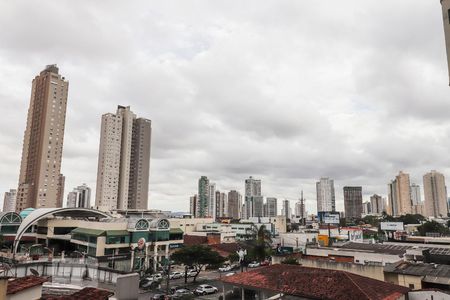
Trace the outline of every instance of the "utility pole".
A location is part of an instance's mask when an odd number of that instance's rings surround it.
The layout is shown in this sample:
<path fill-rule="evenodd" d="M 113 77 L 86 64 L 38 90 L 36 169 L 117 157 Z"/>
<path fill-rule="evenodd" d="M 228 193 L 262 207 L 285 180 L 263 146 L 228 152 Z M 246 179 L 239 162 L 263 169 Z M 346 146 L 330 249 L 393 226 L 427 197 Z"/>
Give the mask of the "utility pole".
<path fill-rule="evenodd" d="M 170 263 L 171 265 L 170 259 L 170 255 L 169 253 L 168 258 L 166 258 L 166 295 L 169 295 L 170 275 L 170 267 L 171 269 Z"/>

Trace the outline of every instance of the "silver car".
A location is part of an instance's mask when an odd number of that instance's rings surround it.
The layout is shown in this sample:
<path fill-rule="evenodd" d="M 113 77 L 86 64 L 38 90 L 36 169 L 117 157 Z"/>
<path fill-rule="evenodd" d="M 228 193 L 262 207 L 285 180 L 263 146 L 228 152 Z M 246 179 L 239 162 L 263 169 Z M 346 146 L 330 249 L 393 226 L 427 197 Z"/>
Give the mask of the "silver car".
<path fill-rule="evenodd" d="M 195 289 L 194 294 L 199 295 L 213 294 L 218 292 L 218 290 L 217 288 L 210 285 L 205 284 L 201 284 L 203 285 L 198 286 L 196 290 Z"/>

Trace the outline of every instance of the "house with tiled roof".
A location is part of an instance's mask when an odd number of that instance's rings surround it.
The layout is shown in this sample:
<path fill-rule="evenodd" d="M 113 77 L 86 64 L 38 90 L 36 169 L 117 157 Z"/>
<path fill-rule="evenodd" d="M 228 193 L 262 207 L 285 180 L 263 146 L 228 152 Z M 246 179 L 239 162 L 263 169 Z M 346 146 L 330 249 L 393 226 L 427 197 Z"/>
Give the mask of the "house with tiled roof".
<path fill-rule="evenodd" d="M 342 271 L 331 270 L 305 267 L 296 265 L 289 265 L 279 264 L 259 268 L 251 271 L 236 274 L 222 279 L 224 285 L 225 291 L 229 293 L 239 291 L 245 295 L 245 298 L 257 297 L 257 299 L 267 299 L 276 295 L 288 297 L 285 299 L 313 299 L 336 300 L 395 300 L 406 299 L 409 288 L 373 279 Z"/>
<path fill-rule="evenodd" d="M 48 277 L 32 276 L 24 276 L 26 277 L 12 278 L 4 277 L 0 278 L 0 299 L 11 300 L 37 299 L 41 298 L 42 292 L 42 286 L 44 282 L 48 281 Z"/>

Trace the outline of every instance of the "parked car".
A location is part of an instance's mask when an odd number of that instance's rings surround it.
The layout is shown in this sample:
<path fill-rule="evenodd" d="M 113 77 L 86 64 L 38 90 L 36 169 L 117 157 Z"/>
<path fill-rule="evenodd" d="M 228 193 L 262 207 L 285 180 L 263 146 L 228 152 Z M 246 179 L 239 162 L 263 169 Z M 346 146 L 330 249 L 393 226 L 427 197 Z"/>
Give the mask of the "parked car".
<path fill-rule="evenodd" d="M 231 272 L 224 275 L 226 276 L 229 277 L 227 276 L 232 276 L 236 274 L 235 272 Z"/>
<path fill-rule="evenodd" d="M 261 266 L 260 265 L 260 263 L 255 261 L 250 263 L 249 262 L 248 267 L 253 268 Z"/>
<path fill-rule="evenodd" d="M 180 272 L 174 272 L 170 274 L 169 277 L 171 279 L 179 279 L 185 276 L 184 275 L 184 274 Z"/>
<path fill-rule="evenodd" d="M 186 289 L 180 289 L 176 290 L 172 297 L 174 299 L 179 299 L 186 295 L 192 295 L 192 292 L 190 290 Z"/>
<path fill-rule="evenodd" d="M 150 299 L 155 300 L 164 300 L 169 299 L 167 298 L 171 296 L 169 296 L 165 294 L 156 294 Z"/>
<path fill-rule="evenodd" d="M 266 266 L 270 265 L 270 262 L 266 260 L 266 261 L 261 262 L 260 265 L 261 266 Z"/>
<path fill-rule="evenodd" d="M 156 273 L 152 275 L 154 279 L 158 280 L 162 280 L 163 278 L 162 274 L 160 273 Z"/>
<path fill-rule="evenodd" d="M 197 275 L 198 271 L 194 269 L 190 269 L 192 270 L 188 270 L 187 275 L 187 277 L 195 277 Z"/>
<path fill-rule="evenodd" d="M 199 285 L 194 292 L 194 294 L 199 295 L 213 294 L 217 292 L 218 292 L 218 290 L 217 288 L 210 285 L 204 284 L 200 285 Z"/>
<path fill-rule="evenodd" d="M 141 280 L 139 285 L 141 289 L 146 289 L 144 290 L 156 288 L 159 286 L 160 282 L 159 280 L 155 280 L 155 279 L 151 277 L 146 277 L 148 278 L 144 278 Z"/>
<path fill-rule="evenodd" d="M 220 273 L 221 272 L 227 272 L 232 270 L 232 269 L 231 265 L 225 265 L 219 268 Z"/>

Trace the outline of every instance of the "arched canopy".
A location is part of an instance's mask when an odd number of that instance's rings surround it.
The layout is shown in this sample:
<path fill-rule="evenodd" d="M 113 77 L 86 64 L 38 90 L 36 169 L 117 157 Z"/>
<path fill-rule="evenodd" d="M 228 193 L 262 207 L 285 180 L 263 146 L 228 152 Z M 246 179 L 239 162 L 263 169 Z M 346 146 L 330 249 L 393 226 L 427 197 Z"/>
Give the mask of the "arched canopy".
<path fill-rule="evenodd" d="M 42 219 L 48 218 L 52 216 L 57 216 L 77 218 L 97 218 L 101 217 L 106 218 L 113 218 L 108 214 L 99 210 L 84 208 L 40 208 L 33 211 L 27 216 L 23 220 L 18 229 L 14 242 L 14 255 L 17 251 L 18 246 L 21 238 L 28 228 L 37 222 Z"/>
<path fill-rule="evenodd" d="M 150 229 L 157 230 L 169 230 L 170 226 L 170 224 L 169 220 L 162 218 L 160 219 L 156 219 L 151 221 L 150 224 Z"/>
<path fill-rule="evenodd" d="M 3 212 L 1 213 L 0 214 L 0 225 L 17 225 L 21 224 L 22 220 L 21 216 L 18 214 L 14 212 Z"/>

